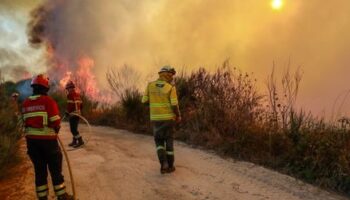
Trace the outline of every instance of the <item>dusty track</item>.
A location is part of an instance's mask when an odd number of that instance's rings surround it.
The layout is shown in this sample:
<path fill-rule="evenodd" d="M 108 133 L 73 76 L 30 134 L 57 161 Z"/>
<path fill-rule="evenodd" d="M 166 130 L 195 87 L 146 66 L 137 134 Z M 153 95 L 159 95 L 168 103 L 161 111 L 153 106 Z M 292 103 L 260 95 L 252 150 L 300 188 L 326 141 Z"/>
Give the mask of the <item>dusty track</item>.
<path fill-rule="evenodd" d="M 184 200 L 196 199 L 201 200 L 209 199 L 216 200 L 291 200 L 342 200 L 346 198 L 319 189 L 292 178 L 249 163 L 223 159 L 213 154 L 192 148 L 182 143 L 175 143 L 176 162 L 177 170 L 174 174 L 160 175 L 159 166 L 156 156 L 153 138 L 149 136 L 131 134 L 126 131 L 103 127 L 93 127 L 93 134 L 89 143 L 85 148 L 68 152 L 72 164 L 77 188 L 79 200 L 143 200 L 147 199 L 153 200 L 162 199 L 171 200 L 175 199 Z M 70 142 L 70 137 L 67 124 L 63 124 L 61 137 L 66 144 Z M 67 183 L 69 185 L 68 174 L 65 169 Z M 89 130 L 82 126 L 81 131 Z M 31 193 L 32 186 L 26 189 Z"/>

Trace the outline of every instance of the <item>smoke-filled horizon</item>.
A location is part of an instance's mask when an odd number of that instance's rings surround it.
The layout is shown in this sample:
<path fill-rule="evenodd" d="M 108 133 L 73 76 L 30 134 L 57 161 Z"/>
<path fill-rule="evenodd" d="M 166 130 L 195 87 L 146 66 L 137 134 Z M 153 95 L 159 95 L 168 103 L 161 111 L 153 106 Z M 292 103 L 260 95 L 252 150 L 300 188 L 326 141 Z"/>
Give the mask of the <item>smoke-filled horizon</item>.
<path fill-rule="evenodd" d="M 349 89 L 347 75 L 350 71 L 347 55 L 350 49 L 348 36 L 350 32 L 350 13 L 346 11 L 350 6 L 350 2 L 346 0 L 328 1 L 320 2 L 316 0 L 285 0 L 283 9 L 277 11 L 270 8 L 270 0 L 248 0 L 244 1 L 232 0 L 213 1 L 209 0 L 176 1 L 164 0 L 103 0 L 99 1 L 91 0 L 78 0 L 74 1 L 60 0 L 52 0 L 32 3 L 24 3 L 16 8 L 14 3 L 6 3 L 0 7 L 10 8 L 12 4 L 13 10 L 6 13 L 32 13 L 39 8 L 45 8 L 47 14 L 44 18 L 45 31 L 34 34 L 44 41 L 48 38 L 55 52 L 55 58 L 68 63 L 69 69 L 73 71 L 78 70 L 78 64 L 80 57 L 87 57 L 92 59 L 94 64 L 92 71 L 100 85 L 106 86 L 105 75 L 108 68 L 121 66 L 127 64 L 136 68 L 146 76 L 154 74 L 161 65 L 170 64 L 180 69 L 190 70 L 202 66 L 212 70 L 228 58 L 233 65 L 245 72 L 254 72 L 262 89 L 264 86 L 265 80 L 272 68 L 272 63 L 275 62 L 277 72 L 282 72 L 290 59 L 293 67 L 301 66 L 304 73 L 300 89 L 299 104 L 319 114 L 325 109 L 329 113 L 337 96 Z M 26 17 L 26 23 L 39 18 L 32 15 L 30 19 Z M 28 39 L 37 44 L 40 40 L 33 40 L 32 33 Z M 12 38 L 0 39 L 0 45 Z M 40 49 L 46 51 L 48 46 L 42 44 Z M 5 16 L 4 9 L 0 9 L 0 16 Z M 0 52 L 0 58 L 7 57 L 5 53 Z M 344 103 L 344 113 L 350 106 Z M 32 30 L 33 23 L 28 26 L 28 31 Z M 40 54 L 51 61 L 45 53 Z M 46 67 L 41 63 L 42 70 Z"/>
<path fill-rule="evenodd" d="M 42 67 L 44 63 L 41 50 L 33 50 L 28 43 L 25 24 L 26 24 L 29 18 L 29 10 L 34 9 L 35 5 L 39 1 L 19 0 L 1 0 L 0 7 L 0 69 L 5 77 L 7 79 L 18 80 L 31 77 L 30 73 L 43 71 Z"/>

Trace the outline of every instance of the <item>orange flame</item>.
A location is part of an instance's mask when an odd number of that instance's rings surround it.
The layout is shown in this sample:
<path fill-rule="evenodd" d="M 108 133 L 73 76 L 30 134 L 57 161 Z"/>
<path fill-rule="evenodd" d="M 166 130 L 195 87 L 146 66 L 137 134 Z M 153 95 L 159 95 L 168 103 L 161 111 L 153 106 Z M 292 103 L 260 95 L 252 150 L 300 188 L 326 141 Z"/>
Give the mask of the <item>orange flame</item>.
<path fill-rule="evenodd" d="M 93 59 L 88 56 L 84 55 L 79 57 L 75 60 L 71 58 L 67 58 L 58 52 L 57 53 L 49 41 L 47 44 L 47 48 L 46 50 L 48 59 L 52 62 L 52 66 L 49 71 L 50 77 L 59 82 L 59 86 L 63 91 L 68 81 L 72 81 L 75 83 L 77 91 L 85 95 L 90 99 L 96 101 L 106 103 L 112 102 L 112 96 L 108 92 L 99 90 L 96 78 L 93 72 L 93 68 L 95 67 L 95 63 Z"/>
<path fill-rule="evenodd" d="M 62 89 L 64 89 L 67 82 L 71 80 L 72 81 L 76 84 L 78 91 L 79 91 L 93 100 L 98 100 L 99 98 L 99 94 L 100 92 L 97 86 L 97 83 L 96 78 L 92 71 L 94 66 L 94 60 L 86 56 L 83 56 L 78 59 L 77 64 L 78 65 L 75 71 L 69 71 L 70 67 L 63 65 L 57 65 L 58 70 L 59 69 L 64 69 L 66 70 L 59 82 L 60 85 Z"/>
<path fill-rule="evenodd" d="M 72 73 L 71 71 L 67 71 L 63 77 L 59 82 L 60 82 L 60 86 L 63 88 L 65 88 L 65 86 L 68 82 L 68 81 L 72 79 Z"/>
<path fill-rule="evenodd" d="M 99 90 L 97 87 L 97 84 L 95 75 L 93 75 L 92 70 L 92 69 L 94 66 L 94 60 L 91 59 L 91 58 L 84 56 L 86 57 L 81 57 L 78 61 L 79 68 L 77 70 L 76 75 L 80 80 L 81 78 L 81 87 L 83 87 L 84 88 L 80 88 L 86 95 L 95 100 L 97 100 L 99 95 L 98 95 L 100 91 Z"/>

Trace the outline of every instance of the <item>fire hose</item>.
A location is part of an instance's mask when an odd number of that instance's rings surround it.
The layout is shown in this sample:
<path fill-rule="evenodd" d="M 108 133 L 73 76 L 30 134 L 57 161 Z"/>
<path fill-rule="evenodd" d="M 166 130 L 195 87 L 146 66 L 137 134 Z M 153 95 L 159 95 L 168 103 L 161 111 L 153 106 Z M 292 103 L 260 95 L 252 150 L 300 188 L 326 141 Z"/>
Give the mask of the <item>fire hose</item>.
<path fill-rule="evenodd" d="M 76 200 L 77 200 L 76 195 L 75 185 L 74 181 L 73 174 L 69 159 L 67 152 L 59 136 L 57 136 L 58 140 L 62 150 L 63 150 L 64 155 L 68 168 L 70 178 L 72 187 L 73 199 Z"/>
<path fill-rule="evenodd" d="M 72 186 L 73 199 L 76 200 L 77 200 L 76 195 L 76 191 L 74 179 L 71 165 L 70 164 L 69 157 L 62 141 L 59 136 L 57 136 L 58 140 L 59 143 L 63 152 L 68 168 L 70 178 Z M 80 115 L 75 113 L 70 113 L 70 115 L 74 115 L 79 117 L 80 118 L 88 125 L 89 131 L 89 137 L 86 137 L 85 143 L 86 145 L 91 136 L 91 128 L 90 124 L 87 119 Z M 18 121 L 17 126 L 20 132 L 24 134 L 23 128 L 24 130 L 23 123 L 23 118 L 21 117 L 19 117 Z M 62 119 L 62 120 L 65 119 L 65 115 Z"/>
<path fill-rule="evenodd" d="M 89 130 L 89 134 L 87 135 L 85 135 L 85 139 L 84 142 L 85 140 L 85 145 L 89 142 L 91 135 L 92 131 L 91 130 L 91 126 L 87 119 L 82 116 L 82 115 L 75 113 L 69 113 L 69 116 L 73 115 L 78 117 L 84 121 L 87 125 Z M 66 114 L 62 119 L 63 121 L 66 117 Z"/>
<path fill-rule="evenodd" d="M 76 200 L 77 200 L 76 195 L 76 189 L 73 175 L 72 168 L 70 164 L 69 157 L 62 141 L 60 138 L 61 137 L 57 137 L 62 150 L 64 154 L 65 159 L 67 164 L 70 178 L 72 187 L 73 199 Z M 90 134 L 88 138 L 86 138 L 86 145 L 91 135 L 91 127 L 87 119 L 82 116 L 78 114 L 72 113 L 69 114 L 77 116 L 83 120 L 88 125 Z M 65 116 L 61 119 L 63 120 L 65 117 Z"/>

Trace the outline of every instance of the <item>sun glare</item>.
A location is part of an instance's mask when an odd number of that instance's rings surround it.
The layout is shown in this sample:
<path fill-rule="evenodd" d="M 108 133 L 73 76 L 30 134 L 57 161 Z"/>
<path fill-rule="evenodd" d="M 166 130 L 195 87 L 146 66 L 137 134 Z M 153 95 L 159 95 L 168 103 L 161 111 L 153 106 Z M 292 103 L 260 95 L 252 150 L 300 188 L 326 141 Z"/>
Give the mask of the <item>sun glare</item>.
<path fill-rule="evenodd" d="M 282 8 L 283 6 L 283 0 L 272 0 L 271 5 L 274 10 L 278 10 Z"/>

